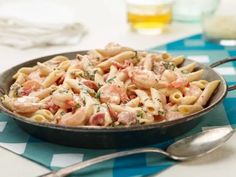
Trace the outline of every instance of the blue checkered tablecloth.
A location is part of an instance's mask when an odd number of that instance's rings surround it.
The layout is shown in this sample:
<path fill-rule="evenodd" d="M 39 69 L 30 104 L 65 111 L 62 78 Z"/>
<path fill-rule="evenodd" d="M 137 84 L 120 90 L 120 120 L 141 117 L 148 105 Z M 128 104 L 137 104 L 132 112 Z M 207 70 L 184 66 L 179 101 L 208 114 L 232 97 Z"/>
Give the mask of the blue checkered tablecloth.
<path fill-rule="evenodd" d="M 116 149 L 110 150 L 92 150 L 68 147 L 49 143 L 33 137 L 18 128 L 14 121 L 5 115 L 0 114 L 0 146 L 42 165 L 47 167 L 50 169 L 56 169 L 64 167 L 74 163 L 78 162 L 102 155 L 117 151 Z M 146 153 L 148 154 L 142 154 L 119 158 L 96 165 L 82 170 L 72 176 L 90 176 L 117 177 L 134 176 L 136 177 L 149 175 L 160 172 L 177 163 L 177 162 L 168 159 L 161 155 L 155 155 Z M 187 57 L 207 65 L 217 60 L 232 56 L 236 56 L 236 47 L 225 47 L 205 41 L 202 35 L 195 35 L 161 46 L 155 47 L 149 50 L 156 51 L 166 51 L 171 53 L 174 55 L 184 55 Z M 228 93 L 226 100 L 215 109 L 206 115 L 202 122 L 192 130 L 184 135 L 160 144 L 153 145 L 153 147 L 165 148 L 170 144 L 177 139 L 179 139 L 202 130 L 204 128 L 213 126 L 232 125 L 232 127 L 236 127 L 236 115 L 235 117 L 236 109 L 236 91 L 232 91 Z M 219 73 L 223 75 L 229 84 L 236 83 L 236 62 L 234 63 L 228 63 L 216 68 Z"/>

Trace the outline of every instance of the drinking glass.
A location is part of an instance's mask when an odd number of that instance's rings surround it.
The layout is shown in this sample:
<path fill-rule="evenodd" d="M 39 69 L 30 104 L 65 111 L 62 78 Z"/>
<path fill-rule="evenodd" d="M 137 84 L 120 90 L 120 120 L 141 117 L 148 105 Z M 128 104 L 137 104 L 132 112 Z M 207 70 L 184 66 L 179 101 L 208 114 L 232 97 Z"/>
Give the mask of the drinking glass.
<path fill-rule="evenodd" d="M 130 23 L 131 30 L 136 31 L 140 33 L 150 34 L 154 34 L 161 33 L 168 24 L 171 23 L 172 17 L 172 0 L 126 0 L 127 8 L 127 18 L 129 25 Z"/>
<path fill-rule="evenodd" d="M 175 0 L 175 1 L 173 5 L 173 16 L 174 20 L 178 21 L 187 22 L 200 22 L 202 14 L 203 13 L 207 13 L 209 14 L 214 13 L 214 12 L 218 6 L 220 0 Z"/>

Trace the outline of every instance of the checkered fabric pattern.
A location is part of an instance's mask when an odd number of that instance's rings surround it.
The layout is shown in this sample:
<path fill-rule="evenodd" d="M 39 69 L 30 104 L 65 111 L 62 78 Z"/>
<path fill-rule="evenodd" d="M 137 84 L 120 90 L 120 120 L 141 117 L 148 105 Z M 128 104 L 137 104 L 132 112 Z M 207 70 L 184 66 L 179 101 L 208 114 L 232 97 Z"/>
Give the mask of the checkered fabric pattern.
<path fill-rule="evenodd" d="M 0 146 L 42 165 L 46 166 L 50 169 L 57 169 L 101 155 L 117 151 L 117 149 L 109 150 L 92 150 L 69 147 L 53 144 L 34 138 L 17 127 L 14 121 L 5 115 L 0 113 Z M 156 155 L 146 153 L 148 154 L 142 154 L 119 158 L 92 166 L 72 175 L 73 176 L 90 176 L 117 177 L 134 176 L 136 177 L 149 175 L 160 172 L 177 163 L 158 154 Z M 236 47 L 225 47 L 205 41 L 202 35 L 196 35 L 161 46 L 150 49 L 152 51 L 166 51 L 171 53 L 174 55 L 184 55 L 189 58 L 205 64 L 207 65 L 217 60 L 232 56 L 236 56 Z M 184 135 L 160 144 L 153 145 L 153 147 L 165 148 L 174 141 L 176 140 L 200 131 L 205 128 L 214 126 L 231 125 L 232 127 L 236 127 L 236 119 L 235 115 L 236 111 L 236 91 L 232 91 L 228 93 L 226 100 L 215 109 L 206 115 L 202 122 L 192 130 Z M 234 63 L 228 63 L 216 68 L 217 71 L 224 76 L 228 83 L 228 84 L 232 84 L 236 83 L 236 62 Z"/>

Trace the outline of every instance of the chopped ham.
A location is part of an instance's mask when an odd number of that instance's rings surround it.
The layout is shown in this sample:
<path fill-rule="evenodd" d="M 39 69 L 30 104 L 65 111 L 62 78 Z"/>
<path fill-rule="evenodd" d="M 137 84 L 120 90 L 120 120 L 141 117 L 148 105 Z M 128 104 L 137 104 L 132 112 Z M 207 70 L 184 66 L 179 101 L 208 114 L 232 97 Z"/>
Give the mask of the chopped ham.
<path fill-rule="evenodd" d="M 96 125 L 101 126 L 105 125 L 105 113 L 98 113 L 94 114 L 94 115 L 90 117 L 89 122 L 90 125 Z"/>

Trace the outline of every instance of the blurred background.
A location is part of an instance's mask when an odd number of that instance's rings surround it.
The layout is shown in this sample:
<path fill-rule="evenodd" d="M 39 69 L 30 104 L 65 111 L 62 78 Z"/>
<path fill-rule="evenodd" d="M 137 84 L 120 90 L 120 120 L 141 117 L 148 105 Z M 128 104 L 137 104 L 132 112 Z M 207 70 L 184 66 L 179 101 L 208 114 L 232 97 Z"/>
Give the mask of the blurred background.
<path fill-rule="evenodd" d="M 103 46 L 107 43 L 113 41 L 139 49 L 144 49 L 152 47 L 190 35 L 202 32 L 207 39 L 226 45 L 235 45 L 236 33 L 236 24 L 234 8 L 236 5 L 236 1 L 232 0 L 112 0 L 49 0 L 45 1 L 35 0 L 0 0 L 0 48 L 11 53 L 9 57 L 15 57 L 15 54 L 24 51 L 24 56 L 30 56 L 74 50 L 88 49 Z"/>

